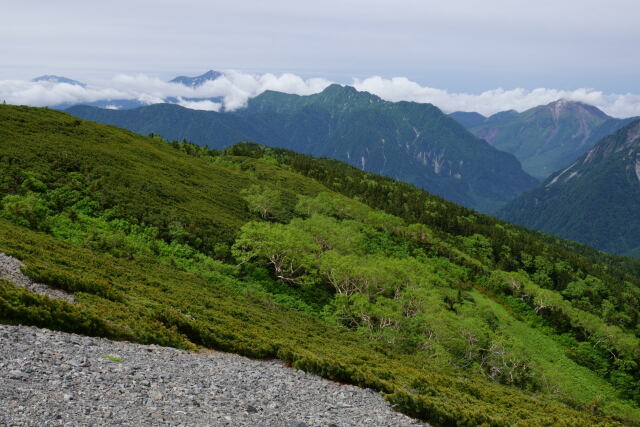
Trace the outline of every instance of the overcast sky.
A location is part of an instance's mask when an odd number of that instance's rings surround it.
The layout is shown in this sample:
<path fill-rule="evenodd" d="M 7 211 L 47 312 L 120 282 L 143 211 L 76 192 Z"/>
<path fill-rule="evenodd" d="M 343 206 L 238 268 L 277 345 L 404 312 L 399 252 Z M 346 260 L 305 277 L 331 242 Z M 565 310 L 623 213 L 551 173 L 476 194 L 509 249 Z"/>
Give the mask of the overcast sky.
<path fill-rule="evenodd" d="M 640 94 L 640 57 L 638 50 L 640 39 L 640 2 L 633 0 L 459 0 L 450 2 L 423 0 L 309 1 L 295 0 L 245 1 L 189 0 L 112 0 L 105 2 L 66 0 L 50 1 L 4 0 L 0 30 L 0 80 L 27 80 L 40 74 L 57 74 L 84 81 L 113 78 L 117 74 L 143 74 L 164 79 L 180 74 L 197 75 L 209 69 L 236 70 L 248 73 L 293 73 L 305 78 L 317 77 L 348 84 L 374 76 L 386 79 L 403 76 L 421 86 L 456 93 L 478 94 L 500 88 L 532 90 L 538 88 L 569 91 L 585 88 L 609 94 Z"/>

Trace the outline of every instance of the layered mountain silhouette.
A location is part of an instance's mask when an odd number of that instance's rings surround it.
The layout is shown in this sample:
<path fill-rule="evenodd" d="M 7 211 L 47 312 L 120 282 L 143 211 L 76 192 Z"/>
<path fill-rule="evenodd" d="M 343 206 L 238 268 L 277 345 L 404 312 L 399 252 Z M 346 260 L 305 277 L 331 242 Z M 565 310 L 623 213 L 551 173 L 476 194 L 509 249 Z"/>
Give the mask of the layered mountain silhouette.
<path fill-rule="evenodd" d="M 256 141 L 266 145 L 290 149 L 309 154 L 343 160 L 364 170 L 381 174 L 411 183 L 450 200 L 484 212 L 492 212 L 524 191 L 536 185 L 536 180 L 524 172 L 514 156 L 496 149 L 485 141 L 476 137 L 433 105 L 408 102 L 389 102 L 369 93 L 338 85 L 331 85 L 319 94 L 301 96 L 268 91 L 250 100 L 247 107 L 234 113 L 220 113 L 190 110 L 174 105 L 165 104 L 124 111 L 111 111 L 81 106 L 72 107 L 67 111 L 82 118 L 115 125 L 145 134 L 155 133 L 169 139 L 185 139 L 214 148 L 222 148 L 244 140 Z"/>
<path fill-rule="evenodd" d="M 86 84 L 66 77 L 54 75 L 43 75 L 32 79 L 33 82 L 44 82 L 59 83 L 63 83 L 85 87 Z"/>
<path fill-rule="evenodd" d="M 182 84 L 186 86 L 193 87 L 198 87 L 209 81 L 215 80 L 223 75 L 221 72 L 210 70 L 199 76 L 192 77 L 184 76 L 179 76 L 169 81 L 172 83 L 177 83 Z"/>
<path fill-rule="evenodd" d="M 507 220 L 588 244 L 605 251 L 636 256 L 640 256 L 640 175 L 640 119 L 634 121 L 614 134 L 603 139 L 571 165 L 555 173 L 540 186 L 514 200 L 499 212 L 499 216 Z"/>
<path fill-rule="evenodd" d="M 595 145 L 599 140 L 623 127 L 634 119 L 618 119 L 609 116 L 597 108 L 587 104 L 562 99 L 546 105 L 539 106 L 520 113 L 513 110 L 498 113 L 487 118 L 477 113 L 455 112 L 450 115 L 477 136 L 484 139 L 496 148 L 513 154 L 520 160 L 525 171 L 540 179 L 544 179 L 555 171 L 567 166 Z"/>

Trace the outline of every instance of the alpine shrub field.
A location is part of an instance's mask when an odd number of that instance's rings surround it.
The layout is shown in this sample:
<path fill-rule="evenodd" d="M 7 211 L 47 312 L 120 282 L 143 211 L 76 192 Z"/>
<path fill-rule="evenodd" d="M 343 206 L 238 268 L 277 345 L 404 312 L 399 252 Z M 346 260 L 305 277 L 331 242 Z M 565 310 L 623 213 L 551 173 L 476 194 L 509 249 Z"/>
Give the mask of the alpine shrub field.
<path fill-rule="evenodd" d="M 241 143 L 222 151 L 213 151 L 187 142 L 169 141 L 83 120 L 53 110 L 0 105 L 0 251 L 24 262 L 23 272 L 33 280 L 74 293 L 75 303 L 53 300 L 0 279 L 0 321 L 143 343 L 153 343 L 185 349 L 212 348 L 258 358 L 278 358 L 295 367 L 330 379 L 376 389 L 402 412 L 437 425 L 595 425 L 640 424 L 640 261 L 612 255 L 487 217 L 390 178 L 370 174 L 334 160 L 321 159 L 251 143 Z"/>

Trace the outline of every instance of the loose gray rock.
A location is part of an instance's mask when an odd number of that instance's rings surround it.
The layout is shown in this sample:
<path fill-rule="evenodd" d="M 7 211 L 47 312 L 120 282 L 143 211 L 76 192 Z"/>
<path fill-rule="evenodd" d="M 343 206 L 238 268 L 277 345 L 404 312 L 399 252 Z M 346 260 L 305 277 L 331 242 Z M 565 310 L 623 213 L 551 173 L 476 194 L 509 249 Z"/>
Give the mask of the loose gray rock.
<path fill-rule="evenodd" d="M 92 425 L 287 426 L 402 426 L 425 425 L 395 411 L 379 394 L 367 389 L 337 383 L 290 368 L 277 361 L 257 361 L 231 354 L 210 351 L 194 353 L 156 346 L 148 346 L 50 331 L 33 327 L 0 325 L 0 425 L 20 426 L 33 425 L 58 426 Z"/>
<path fill-rule="evenodd" d="M 51 298 L 62 300 L 69 302 L 74 302 L 74 296 L 60 289 L 57 289 L 47 285 L 34 282 L 21 272 L 20 268 L 25 265 L 19 260 L 0 252 L 0 278 L 12 282 L 17 286 L 24 287 L 35 293 L 48 296 Z"/>

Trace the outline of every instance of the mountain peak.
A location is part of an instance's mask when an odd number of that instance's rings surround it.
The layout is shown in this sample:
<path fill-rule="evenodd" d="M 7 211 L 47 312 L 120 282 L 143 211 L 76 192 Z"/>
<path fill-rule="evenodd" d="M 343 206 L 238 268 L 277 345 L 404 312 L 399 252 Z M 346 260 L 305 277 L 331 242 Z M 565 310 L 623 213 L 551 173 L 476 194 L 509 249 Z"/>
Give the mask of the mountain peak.
<path fill-rule="evenodd" d="M 356 90 L 356 88 L 352 86 L 336 84 L 335 83 L 326 87 L 323 91 L 316 95 L 316 97 L 325 101 L 330 101 L 334 102 L 336 101 L 353 103 L 354 102 L 366 102 L 370 103 L 377 102 L 384 102 L 381 98 L 369 92 Z"/>
<path fill-rule="evenodd" d="M 564 98 L 561 98 L 548 104 L 548 106 L 556 106 L 563 107 L 568 105 L 569 104 L 579 104 L 579 102 L 577 101 L 572 101 L 568 99 L 563 97 Z"/>
<path fill-rule="evenodd" d="M 561 115 L 566 114 L 576 114 L 585 113 L 587 114 L 603 120 L 609 118 L 609 116 L 595 106 L 578 101 L 571 100 L 566 98 L 562 98 L 550 103 L 543 107 L 551 110 L 554 117 L 557 118 Z"/>
<path fill-rule="evenodd" d="M 32 82 L 41 82 L 62 83 L 69 84 L 84 87 L 87 85 L 78 81 L 65 77 L 54 75 L 43 75 L 32 79 Z"/>
<path fill-rule="evenodd" d="M 344 85 L 343 85 L 336 83 L 332 83 L 323 90 L 322 93 L 336 93 L 349 92 L 354 93 L 358 91 L 352 86 Z"/>
<path fill-rule="evenodd" d="M 198 87 L 207 82 L 208 81 L 216 80 L 218 78 L 222 76 L 222 73 L 214 70 L 210 70 L 199 76 L 192 77 L 186 76 L 179 76 L 171 80 L 170 79 L 170 83 L 175 83 L 182 84 L 186 86 L 194 87 Z"/>

